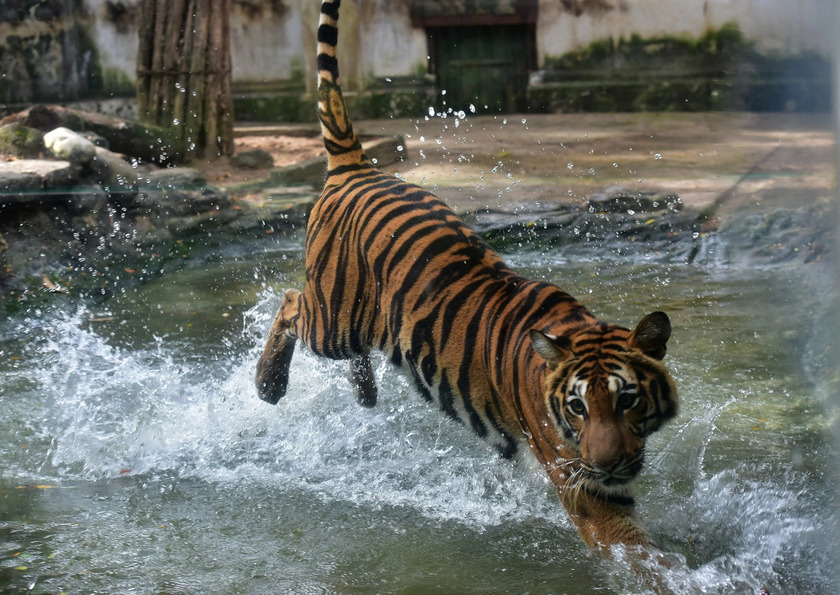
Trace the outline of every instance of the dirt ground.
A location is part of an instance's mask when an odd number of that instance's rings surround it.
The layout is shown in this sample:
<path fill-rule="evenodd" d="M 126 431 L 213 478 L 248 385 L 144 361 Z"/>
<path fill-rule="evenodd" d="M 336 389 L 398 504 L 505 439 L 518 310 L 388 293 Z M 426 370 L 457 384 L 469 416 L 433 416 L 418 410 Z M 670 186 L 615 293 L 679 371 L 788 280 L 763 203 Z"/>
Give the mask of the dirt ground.
<path fill-rule="evenodd" d="M 460 212 L 486 208 L 550 208 L 555 202 L 578 203 L 599 192 L 615 187 L 678 193 L 686 205 L 700 209 L 718 202 L 722 208 L 793 206 L 834 197 L 837 163 L 835 132 L 830 115 L 724 113 L 678 114 L 647 113 L 643 114 L 573 114 L 443 117 L 365 121 L 355 123 L 358 134 L 386 136 L 397 135 L 404 137 L 408 158 L 383 168 L 430 189 Z M 271 153 L 277 168 L 324 153 L 316 127 L 244 126 L 237 128 L 236 151 L 263 148 Z M 266 178 L 269 170 L 243 170 L 232 167 L 227 159 L 202 167 L 210 182 L 223 185 Z"/>
<path fill-rule="evenodd" d="M 259 149 L 269 152 L 272 156 L 275 168 L 285 167 L 326 153 L 323 143 L 319 137 L 311 136 L 292 135 L 282 130 L 266 134 L 249 134 L 247 130 L 240 130 L 234 142 L 236 153 Z M 233 166 L 230 158 L 226 157 L 213 162 L 200 164 L 199 168 L 211 184 L 218 185 L 237 184 L 266 178 L 272 168 L 258 169 L 249 169 Z M 314 134 L 315 128 L 311 128 Z"/>

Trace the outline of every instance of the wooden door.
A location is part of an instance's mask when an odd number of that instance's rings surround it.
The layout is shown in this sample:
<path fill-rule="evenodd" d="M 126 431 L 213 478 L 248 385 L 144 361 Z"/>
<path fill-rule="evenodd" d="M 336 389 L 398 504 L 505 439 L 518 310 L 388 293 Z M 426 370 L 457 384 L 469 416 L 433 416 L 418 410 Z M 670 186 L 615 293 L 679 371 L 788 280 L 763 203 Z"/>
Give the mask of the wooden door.
<path fill-rule="evenodd" d="M 525 111 L 529 61 L 532 44 L 531 35 L 534 28 L 528 25 L 500 25 L 496 26 L 470 26 L 436 27 L 429 30 L 430 45 L 433 49 L 432 65 L 437 77 L 440 103 L 452 108 L 467 110 L 472 104 L 478 112 L 510 113 Z"/>

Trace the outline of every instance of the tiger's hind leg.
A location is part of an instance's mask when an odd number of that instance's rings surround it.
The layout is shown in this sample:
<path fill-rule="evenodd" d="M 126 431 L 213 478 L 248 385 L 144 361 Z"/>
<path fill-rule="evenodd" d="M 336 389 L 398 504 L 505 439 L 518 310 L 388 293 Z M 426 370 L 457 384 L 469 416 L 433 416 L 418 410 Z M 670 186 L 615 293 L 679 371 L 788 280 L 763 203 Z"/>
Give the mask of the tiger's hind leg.
<path fill-rule="evenodd" d="M 256 384 L 260 398 L 271 404 L 275 404 L 284 396 L 287 389 L 290 366 L 297 338 L 292 332 L 292 319 L 298 315 L 301 292 L 296 290 L 287 290 L 284 299 L 273 323 L 264 350 L 257 363 Z"/>
<path fill-rule="evenodd" d="M 377 390 L 371 362 L 369 354 L 366 353 L 355 357 L 350 360 L 349 369 L 349 377 L 354 389 L 357 401 L 362 407 L 371 407 L 375 406 L 377 399 Z"/>

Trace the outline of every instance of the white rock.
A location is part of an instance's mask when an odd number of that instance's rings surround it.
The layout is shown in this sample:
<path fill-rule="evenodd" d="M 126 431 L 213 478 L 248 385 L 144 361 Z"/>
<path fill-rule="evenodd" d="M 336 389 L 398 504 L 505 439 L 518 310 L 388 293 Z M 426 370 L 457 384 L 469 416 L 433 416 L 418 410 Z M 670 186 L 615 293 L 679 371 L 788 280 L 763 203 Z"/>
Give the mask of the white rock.
<path fill-rule="evenodd" d="M 58 157 L 66 160 L 72 163 L 85 166 L 90 164 L 96 153 L 96 146 L 90 141 L 73 131 L 63 127 L 59 127 L 49 132 L 44 135 L 44 144 L 49 149 Z"/>

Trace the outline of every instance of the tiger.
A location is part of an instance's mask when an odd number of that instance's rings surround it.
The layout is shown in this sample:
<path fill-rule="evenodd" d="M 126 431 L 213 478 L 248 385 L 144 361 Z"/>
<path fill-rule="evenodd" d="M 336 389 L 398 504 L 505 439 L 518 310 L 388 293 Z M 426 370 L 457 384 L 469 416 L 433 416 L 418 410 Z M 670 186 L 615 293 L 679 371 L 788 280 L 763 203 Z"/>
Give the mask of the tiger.
<path fill-rule="evenodd" d="M 317 35 L 317 114 L 327 154 L 326 180 L 307 222 L 304 289 L 286 289 L 256 368 L 256 385 L 260 399 L 275 405 L 286 393 L 293 354 L 298 338 L 317 356 L 349 361 L 349 378 L 359 405 L 375 407 L 378 396 L 370 353 L 377 350 L 409 376 L 423 397 L 491 443 L 507 459 L 529 451 L 547 474 L 584 543 L 604 549 L 616 544 L 647 547 L 652 542 L 636 515 L 632 484 L 642 468 L 646 438 L 677 413 L 678 400 L 675 382 L 662 362 L 672 330 L 668 315 L 660 311 L 649 313 L 632 330 L 598 319 L 576 299 L 553 284 L 520 276 L 443 202 L 427 190 L 376 168 L 355 134 L 340 87 L 337 54 L 339 0 L 322 0 Z"/>

